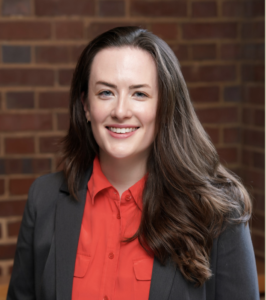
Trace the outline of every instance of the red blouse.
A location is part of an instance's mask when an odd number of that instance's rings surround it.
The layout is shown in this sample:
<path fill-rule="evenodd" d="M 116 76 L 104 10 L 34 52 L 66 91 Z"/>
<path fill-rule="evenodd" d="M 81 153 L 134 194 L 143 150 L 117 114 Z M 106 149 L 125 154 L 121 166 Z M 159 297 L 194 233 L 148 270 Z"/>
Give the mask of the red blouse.
<path fill-rule="evenodd" d="M 152 271 L 154 257 L 150 255 L 142 248 L 137 239 L 129 243 L 120 242 L 123 239 L 132 236 L 137 230 L 140 224 L 142 205 L 142 192 L 144 187 L 146 176 L 145 176 L 122 194 L 121 200 L 117 191 L 109 182 L 102 172 L 98 158 L 96 156 L 93 166 L 93 172 L 88 184 L 88 188 L 85 207 L 82 221 L 77 252 L 73 282 L 72 296 L 72 300 L 126 300 L 148 300 Z"/>

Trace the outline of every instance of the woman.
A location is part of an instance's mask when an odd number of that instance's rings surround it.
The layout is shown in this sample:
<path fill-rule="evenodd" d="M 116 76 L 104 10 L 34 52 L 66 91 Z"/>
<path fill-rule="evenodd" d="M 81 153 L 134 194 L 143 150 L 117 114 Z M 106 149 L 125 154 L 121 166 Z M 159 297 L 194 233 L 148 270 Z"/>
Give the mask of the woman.
<path fill-rule="evenodd" d="M 42 176 L 31 187 L 22 222 L 8 295 L 8 299 L 148 299 L 152 300 L 181 299 L 235 299 L 259 299 L 255 260 L 247 222 L 251 214 L 250 198 L 240 181 L 221 166 L 216 151 L 198 120 L 192 106 L 187 89 L 176 58 L 166 43 L 153 34 L 137 27 L 120 27 L 106 32 L 90 42 L 81 55 L 72 80 L 70 111 L 70 128 L 63 142 L 64 172 Z"/>

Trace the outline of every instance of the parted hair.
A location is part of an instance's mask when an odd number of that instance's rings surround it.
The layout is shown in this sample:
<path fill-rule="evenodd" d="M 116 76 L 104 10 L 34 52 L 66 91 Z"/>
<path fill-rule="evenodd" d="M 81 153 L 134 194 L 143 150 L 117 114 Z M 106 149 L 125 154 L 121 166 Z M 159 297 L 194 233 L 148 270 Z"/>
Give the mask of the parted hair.
<path fill-rule="evenodd" d="M 185 278 L 200 286 L 212 275 L 210 269 L 210 254 L 213 242 L 229 223 L 247 222 L 251 215 L 251 203 L 249 195 L 237 176 L 224 168 L 221 164 L 216 151 L 209 137 L 204 130 L 195 113 L 186 84 L 182 75 L 178 60 L 168 45 L 161 39 L 147 30 L 132 26 L 114 28 L 93 39 L 82 52 L 73 75 L 70 97 L 70 124 L 68 132 L 62 142 L 63 162 L 64 173 L 67 180 L 70 193 L 77 199 L 78 184 L 99 150 L 93 135 L 90 123 L 87 123 L 82 104 L 82 97 L 87 100 L 88 92 L 88 84 L 92 62 L 96 54 L 103 49 L 114 47 L 135 47 L 147 51 L 154 59 L 157 69 L 159 93 L 159 103 L 157 111 L 155 136 L 153 144 L 147 163 L 148 177 L 143 192 L 143 206 L 141 222 L 137 231 L 134 236 L 125 238 L 124 242 L 129 242 L 137 238 L 144 249 L 152 252 L 163 264 L 170 256 L 179 268 Z"/>

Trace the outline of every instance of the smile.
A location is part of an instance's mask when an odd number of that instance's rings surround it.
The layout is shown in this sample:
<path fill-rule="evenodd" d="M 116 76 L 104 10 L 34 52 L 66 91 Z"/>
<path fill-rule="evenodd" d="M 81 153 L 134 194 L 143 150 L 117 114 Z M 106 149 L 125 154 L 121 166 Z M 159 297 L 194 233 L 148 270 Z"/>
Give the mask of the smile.
<path fill-rule="evenodd" d="M 108 129 L 109 130 L 115 133 L 127 133 L 132 132 L 138 129 L 138 127 L 124 128 L 111 127 L 107 127 Z"/>

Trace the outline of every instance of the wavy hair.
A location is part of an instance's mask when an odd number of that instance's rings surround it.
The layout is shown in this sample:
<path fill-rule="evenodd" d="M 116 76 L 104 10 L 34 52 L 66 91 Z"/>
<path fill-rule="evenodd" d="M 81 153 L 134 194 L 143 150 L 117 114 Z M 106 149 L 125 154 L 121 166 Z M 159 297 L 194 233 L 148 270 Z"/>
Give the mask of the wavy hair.
<path fill-rule="evenodd" d="M 156 119 L 156 134 L 147 163 L 148 176 L 143 193 L 143 208 L 141 221 L 137 233 L 124 241 L 129 242 L 137 238 L 144 249 L 151 249 L 156 256 L 163 264 L 169 256 L 175 262 L 186 279 L 193 282 L 197 285 L 202 285 L 211 275 L 209 258 L 214 238 L 218 236 L 228 223 L 234 223 L 247 222 L 251 215 L 251 202 L 247 192 L 236 175 L 228 171 L 221 165 L 216 151 L 198 119 L 191 102 L 186 84 L 182 75 L 177 58 L 167 44 L 157 36 L 139 27 L 128 26 L 115 28 L 100 35 L 90 42 L 82 53 L 77 64 L 72 80 L 70 102 L 70 126 L 67 134 L 62 143 L 64 173 L 67 179 L 70 193 L 77 199 L 76 193 L 80 180 L 97 153 L 99 149 L 92 133 L 91 125 L 86 122 L 81 99 L 88 96 L 88 84 L 92 62 L 96 54 L 104 48 L 129 46 L 145 50 L 152 56 L 156 64 L 158 73 L 159 101 Z"/>

